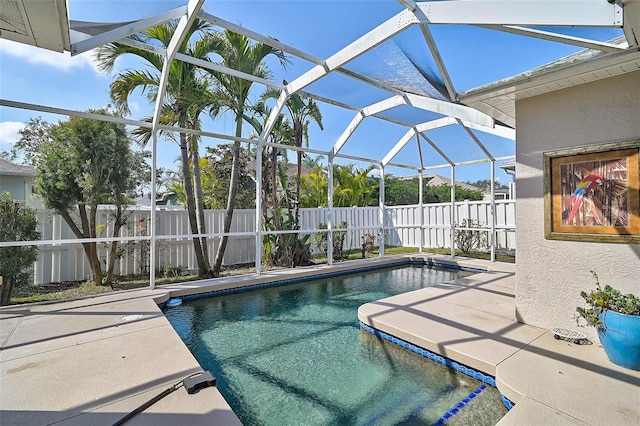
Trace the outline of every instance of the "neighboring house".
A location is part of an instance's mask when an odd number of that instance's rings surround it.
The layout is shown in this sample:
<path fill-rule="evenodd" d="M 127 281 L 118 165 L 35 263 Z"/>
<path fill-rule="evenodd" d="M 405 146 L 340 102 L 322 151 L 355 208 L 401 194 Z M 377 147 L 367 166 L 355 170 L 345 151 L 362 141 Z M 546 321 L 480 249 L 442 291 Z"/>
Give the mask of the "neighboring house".
<path fill-rule="evenodd" d="M 432 186 L 437 186 L 444 185 L 451 186 L 451 179 L 437 174 L 422 174 L 425 180 L 427 185 Z M 472 185 L 462 182 L 456 181 L 455 185 L 463 189 L 471 191 L 481 191 L 481 189 Z"/>
<path fill-rule="evenodd" d="M 423 181 L 426 185 L 433 186 L 439 186 L 444 185 L 451 186 L 451 179 L 437 174 L 423 174 Z M 482 189 L 466 183 L 457 181 L 456 180 L 455 185 L 469 191 L 482 191 Z M 413 176 L 399 177 L 399 179 L 404 180 L 413 180 L 419 176 Z"/>
<path fill-rule="evenodd" d="M 9 192 L 13 199 L 24 202 L 31 207 L 37 209 L 42 209 L 43 207 L 41 200 L 37 195 L 34 185 L 35 168 L 27 165 L 19 165 L 0 158 L 0 193 Z"/>
<path fill-rule="evenodd" d="M 297 172 L 297 164 L 293 163 L 288 163 L 286 172 L 288 181 L 292 185 L 295 179 Z M 251 176 L 251 179 L 255 181 L 255 176 L 256 162 L 254 158 L 248 162 L 247 168 Z M 306 164 L 302 163 L 301 166 L 301 176 L 304 175 L 309 174 L 314 170 Z"/>

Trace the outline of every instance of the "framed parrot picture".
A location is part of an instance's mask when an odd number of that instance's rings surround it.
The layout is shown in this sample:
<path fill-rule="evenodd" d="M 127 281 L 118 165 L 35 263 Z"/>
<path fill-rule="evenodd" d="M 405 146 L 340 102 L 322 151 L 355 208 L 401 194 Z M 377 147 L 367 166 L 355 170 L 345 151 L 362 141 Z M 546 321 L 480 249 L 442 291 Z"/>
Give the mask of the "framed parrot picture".
<path fill-rule="evenodd" d="M 612 242 L 640 242 L 640 140 L 635 140 L 574 148 L 544 153 L 545 235 L 547 239 Z"/>

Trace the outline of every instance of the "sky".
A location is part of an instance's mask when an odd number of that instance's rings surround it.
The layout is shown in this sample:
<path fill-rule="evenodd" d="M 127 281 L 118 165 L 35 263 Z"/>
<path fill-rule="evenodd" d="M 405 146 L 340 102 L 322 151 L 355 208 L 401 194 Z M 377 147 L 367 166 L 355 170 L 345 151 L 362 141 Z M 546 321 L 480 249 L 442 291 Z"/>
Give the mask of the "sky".
<path fill-rule="evenodd" d="M 402 10 L 403 6 L 394 0 L 288 1 L 209 1 L 203 7 L 206 12 L 259 33 L 271 36 L 286 44 L 325 59 Z M 0 98 L 77 110 L 104 107 L 110 103 L 109 90 L 113 77 L 98 70 L 90 52 L 73 57 L 0 39 Z M 436 26 L 432 31 L 456 89 L 460 92 L 518 74 L 578 51 L 576 47 L 468 26 Z M 424 81 L 417 69 L 436 75 L 434 63 L 417 28 L 412 28 L 347 65 L 349 69 L 377 78 L 411 81 L 420 86 Z M 104 22 L 125 21 L 149 17 L 182 5 L 185 1 L 161 0 L 109 1 L 105 0 L 68 0 L 69 19 Z M 405 132 L 407 128 L 368 117 L 357 130 L 342 151 L 346 154 L 380 160 Z M 332 75 L 304 89 L 309 92 L 362 107 L 392 95 L 340 75 Z M 356 112 L 321 103 L 324 131 L 314 124 L 310 126 L 310 147 L 325 151 L 331 149 Z M 461 128 L 451 126 L 427 133 L 454 162 L 482 158 L 482 152 Z M 54 122 L 68 117 L 0 107 L 0 150 L 9 150 L 19 136 L 18 132 L 30 117 L 42 116 L 46 120 Z M 290 82 L 313 66 L 308 62 L 293 58 L 285 71 L 274 61 L 269 62 L 273 80 Z M 515 155 L 515 142 L 479 132 L 478 136 L 495 157 Z M 176 169 L 179 152 L 174 142 L 160 141 L 158 145 L 158 165 Z M 456 180 L 471 181 L 490 178 L 489 163 L 478 165 L 457 167 Z M 232 117 L 227 115 L 216 119 L 203 117 L 203 129 L 232 135 L 234 128 Z M 151 115 L 153 106 L 136 92 L 130 99 L 131 118 L 138 119 Z M 417 144 L 411 142 L 393 161 L 419 166 Z M 615 30 L 572 29 L 571 34 L 607 40 L 620 34 Z M 387 114 L 398 118 L 402 115 L 417 123 L 430 117 L 427 112 L 399 108 Z M 423 143 L 423 157 L 426 165 L 442 165 L 445 161 Z M 129 56 L 116 62 L 116 72 L 129 68 L 141 69 L 144 65 Z M 391 168 L 385 172 L 397 175 L 417 174 L 415 170 Z M 503 184 L 512 180 L 498 167 L 496 177 Z M 254 85 L 253 97 L 264 91 L 264 86 Z M 200 146 L 217 144 L 222 141 L 205 139 Z M 449 167 L 432 171 L 448 177 Z M 245 137 L 251 130 L 245 124 Z M 356 163 L 360 167 L 367 167 L 367 163 Z M 291 151 L 289 159 L 296 158 Z"/>

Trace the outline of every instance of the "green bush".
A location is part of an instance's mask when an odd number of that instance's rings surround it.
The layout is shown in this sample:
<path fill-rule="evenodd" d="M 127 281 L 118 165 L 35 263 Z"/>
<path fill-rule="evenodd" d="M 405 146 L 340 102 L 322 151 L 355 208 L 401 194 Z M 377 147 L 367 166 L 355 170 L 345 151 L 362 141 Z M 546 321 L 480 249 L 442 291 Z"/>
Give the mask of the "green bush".
<path fill-rule="evenodd" d="M 348 222 L 341 222 L 341 223 L 332 228 L 333 238 L 333 261 L 345 259 L 345 256 L 343 249 L 344 241 L 346 237 L 346 230 L 348 226 Z M 315 243 L 319 250 L 326 256 L 328 253 L 328 232 L 320 232 L 315 235 Z M 326 223 L 318 223 L 318 229 L 325 230 L 328 228 Z"/>
<path fill-rule="evenodd" d="M 467 255 L 473 251 L 482 250 L 489 248 L 487 233 L 483 230 L 463 229 L 456 229 L 455 236 L 456 247 L 462 251 L 463 253 Z M 463 228 L 482 228 L 484 224 L 478 221 L 468 219 L 464 219 L 460 225 L 456 224 L 456 227 L 459 226 Z"/>
<path fill-rule="evenodd" d="M 31 241 L 40 239 L 40 233 L 37 229 L 37 220 L 35 211 L 23 203 L 13 200 L 8 193 L 0 194 L 0 241 Z M 33 246 L 0 247 L 0 277 L 2 277 L 2 284 L 0 292 L 0 306 L 9 304 L 14 287 L 24 283 L 28 280 L 30 267 L 37 258 L 38 248 Z"/>

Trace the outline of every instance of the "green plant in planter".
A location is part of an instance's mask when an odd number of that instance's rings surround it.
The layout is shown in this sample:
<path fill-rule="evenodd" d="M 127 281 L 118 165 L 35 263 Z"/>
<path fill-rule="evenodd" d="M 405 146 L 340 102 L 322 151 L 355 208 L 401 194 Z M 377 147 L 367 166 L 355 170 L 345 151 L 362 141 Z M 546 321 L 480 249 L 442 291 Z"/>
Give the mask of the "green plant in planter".
<path fill-rule="evenodd" d="M 588 324 L 596 327 L 599 340 L 606 354 L 610 361 L 622 367 L 640 371 L 640 298 L 632 294 L 623 294 L 608 285 L 602 288 L 595 272 L 591 271 L 596 281 L 596 290 L 589 292 L 581 292 L 581 295 L 589 305 L 588 307 L 578 307 L 577 312 Z"/>
<path fill-rule="evenodd" d="M 598 328 L 602 327 L 600 311 L 609 310 L 628 315 L 636 316 L 640 316 L 640 298 L 632 294 L 623 294 L 609 285 L 602 288 L 597 275 L 594 271 L 591 271 L 596 283 L 596 289 L 589 292 L 583 291 L 579 294 L 587 303 L 589 307 L 577 307 L 576 310 L 581 318 L 586 320 L 587 324 Z"/>

